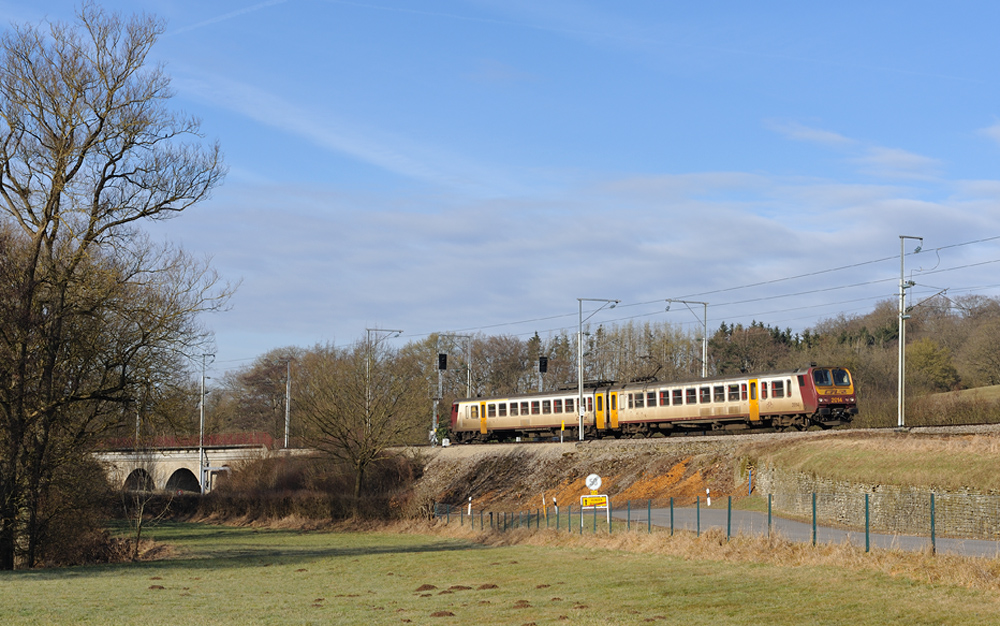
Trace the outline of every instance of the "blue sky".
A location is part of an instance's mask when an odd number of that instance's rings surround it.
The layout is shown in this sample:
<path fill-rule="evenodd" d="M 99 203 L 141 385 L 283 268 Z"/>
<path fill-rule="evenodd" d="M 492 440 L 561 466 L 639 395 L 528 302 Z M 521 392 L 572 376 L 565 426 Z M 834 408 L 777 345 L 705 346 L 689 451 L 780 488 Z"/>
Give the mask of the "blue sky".
<path fill-rule="evenodd" d="M 710 326 L 755 320 L 798 332 L 832 316 L 864 314 L 898 290 L 900 235 L 924 236 L 923 252 L 906 258 L 917 301 L 947 288 L 949 296 L 1000 294 L 1000 37 L 1000 4 L 993 2 L 753 2 L 445 0 L 428 2 L 307 0 L 238 1 L 138 0 L 103 4 L 113 10 L 149 12 L 167 20 L 167 31 L 153 53 L 173 77 L 175 107 L 200 118 L 207 138 L 220 140 L 231 172 L 210 201 L 151 231 L 199 255 L 209 255 L 225 278 L 243 281 L 229 311 L 204 319 L 217 337 L 216 368 L 232 370 L 271 348 L 357 341 L 371 327 L 404 329 L 403 341 L 436 332 L 535 333 L 576 332 L 578 298 L 620 298 L 620 307 L 597 314 L 591 322 L 665 321 L 697 328 L 699 319 L 676 305 L 665 312 L 664 298 L 708 301 Z M 0 2 L 0 16 L 6 23 L 71 19 L 74 2 Z"/>

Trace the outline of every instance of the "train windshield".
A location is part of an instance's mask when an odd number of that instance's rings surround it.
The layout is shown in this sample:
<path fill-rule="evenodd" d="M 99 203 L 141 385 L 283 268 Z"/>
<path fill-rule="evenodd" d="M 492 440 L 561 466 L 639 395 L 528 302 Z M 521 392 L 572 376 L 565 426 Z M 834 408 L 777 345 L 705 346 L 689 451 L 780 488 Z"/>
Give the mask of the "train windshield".
<path fill-rule="evenodd" d="M 813 371 L 813 375 L 814 381 L 817 386 L 851 386 L 850 374 L 847 370 L 839 368 L 833 369 L 817 369 Z"/>
<path fill-rule="evenodd" d="M 851 384 L 850 376 L 847 370 L 837 368 L 832 370 L 831 370 L 833 378 L 834 384 L 837 386 L 850 386 Z"/>

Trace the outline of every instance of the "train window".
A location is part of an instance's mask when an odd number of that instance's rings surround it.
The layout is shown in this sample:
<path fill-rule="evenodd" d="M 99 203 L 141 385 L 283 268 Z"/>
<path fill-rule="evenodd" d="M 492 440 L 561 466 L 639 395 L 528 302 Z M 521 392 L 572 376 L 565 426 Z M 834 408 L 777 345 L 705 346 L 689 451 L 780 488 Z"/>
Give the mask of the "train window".
<path fill-rule="evenodd" d="M 741 397 L 744 402 L 748 399 L 747 384 L 745 383 L 740 384 L 741 390 Z"/>
<path fill-rule="evenodd" d="M 478 419 L 479 415 L 479 408 L 477 405 L 473 405 L 469 407 L 470 411 L 470 418 L 474 419 Z"/>
<path fill-rule="evenodd" d="M 656 407 L 656 392 L 647 392 L 647 396 L 646 401 L 647 407 Z"/>
<path fill-rule="evenodd" d="M 672 403 L 674 406 L 678 406 L 682 404 L 683 398 L 683 390 L 679 389 L 672 390 L 672 396 L 673 400 Z"/>
<path fill-rule="evenodd" d="M 539 401 L 532 401 L 531 404 L 531 413 L 532 415 L 536 415 L 540 414 L 540 405 Z"/>
<path fill-rule="evenodd" d="M 610 394 L 609 407 L 610 411 L 617 411 L 617 394 Z"/>
<path fill-rule="evenodd" d="M 784 398 L 784 381 L 773 381 L 772 384 L 772 394 L 774 398 Z"/>
<path fill-rule="evenodd" d="M 491 403 L 487 405 L 487 417 L 490 418 L 496 417 L 496 405 Z"/>
<path fill-rule="evenodd" d="M 661 390 L 660 393 L 659 406 L 670 406 L 670 392 L 667 390 Z"/>
<path fill-rule="evenodd" d="M 725 387 L 721 385 L 714 387 L 713 392 L 713 402 L 725 402 Z"/>
<path fill-rule="evenodd" d="M 760 382 L 760 394 L 761 399 L 768 399 L 768 382 Z"/>
<path fill-rule="evenodd" d="M 633 394 L 628 394 L 627 399 L 628 397 L 628 401 L 627 405 L 629 409 L 635 408 L 634 407 L 634 399 Z"/>
<path fill-rule="evenodd" d="M 697 388 L 689 388 L 685 390 L 685 404 L 697 404 Z"/>
<path fill-rule="evenodd" d="M 828 386 L 832 385 L 832 383 L 829 370 L 823 369 L 817 369 L 813 371 L 813 375 L 814 381 L 817 386 Z"/>
<path fill-rule="evenodd" d="M 597 411 L 603 411 L 603 396 L 598 394 L 597 399 Z"/>
<path fill-rule="evenodd" d="M 849 374 L 846 370 L 837 368 L 832 370 L 834 384 L 838 386 L 849 386 L 851 383 Z"/>
<path fill-rule="evenodd" d="M 711 403 L 711 387 L 701 387 L 699 391 L 699 403 Z"/>
<path fill-rule="evenodd" d="M 516 402 L 511 402 L 510 405 L 510 415 L 513 416 L 518 416 L 518 403 Z"/>
<path fill-rule="evenodd" d="M 563 413 L 563 402 L 560 398 L 553 401 L 553 413 Z"/>
<path fill-rule="evenodd" d="M 593 398 L 589 396 L 586 400 L 587 407 L 587 411 L 592 412 L 593 412 L 594 408 L 593 403 Z"/>
<path fill-rule="evenodd" d="M 527 402 L 521 402 L 520 405 L 520 414 L 523 416 L 529 415 L 529 403 Z"/>
<path fill-rule="evenodd" d="M 635 408 L 643 408 L 644 404 L 644 396 L 642 392 L 635 394 Z M 633 394 L 629 394 L 631 400 L 632 395 Z"/>
<path fill-rule="evenodd" d="M 805 378 L 802 374 L 797 376 L 798 380 L 798 383 L 800 388 L 805 386 Z"/>
<path fill-rule="evenodd" d="M 574 413 L 574 407 L 575 403 L 574 399 L 565 399 L 565 413 Z"/>
<path fill-rule="evenodd" d="M 737 384 L 730 384 L 728 388 L 728 400 L 731 402 L 740 401 L 740 386 Z"/>
<path fill-rule="evenodd" d="M 750 384 L 750 398 L 753 402 L 757 400 L 757 390 L 756 385 L 757 383 L 752 381 Z"/>
<path fill-rule="evenodd" d="M 505 417 L 507 413 L 507 403 L 500 403 L 498 406 L 498 416 L 501 417 Z"/>
<path fill-rule="evenodd" d="M 551 414 L 552 410 L 552 404 L 550 400 L 543 400 L 542 403 L 542 414 Z"/>

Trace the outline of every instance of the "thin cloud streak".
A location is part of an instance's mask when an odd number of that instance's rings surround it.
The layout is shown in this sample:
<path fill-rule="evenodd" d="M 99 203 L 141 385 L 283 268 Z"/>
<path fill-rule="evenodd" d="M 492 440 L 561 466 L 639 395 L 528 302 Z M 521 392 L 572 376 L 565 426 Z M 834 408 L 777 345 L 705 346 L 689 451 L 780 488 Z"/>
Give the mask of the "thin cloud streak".
<path fill-rule="evenodd" d="M 516 192 L 522 190 L 519 185 L 496 170 L 475 164 L 471 159 L 449 154 L 435 147 L 418 144 L 406 138 L 379 130 L 365 129 L 363 124 L 339 119 L 329 111 L 312 111 L 254 86 L 217 76 L 175 78 L 174 84 L 187 95 L 240 114 L 259 123 L 284 131 L 330 151 L 347 155 L 400 176 L 477 195 Z"/>
<path fill-rule="evenodd" d="M 167 36 L 182 34 L 220 23 L 238 17 L 245 15 L 267 8 L 289 2 L 291 0 L 269 0 L 251 6 L 224 14 L 217 17 L 206 20 L 170 31 L 166 33 Z"/>

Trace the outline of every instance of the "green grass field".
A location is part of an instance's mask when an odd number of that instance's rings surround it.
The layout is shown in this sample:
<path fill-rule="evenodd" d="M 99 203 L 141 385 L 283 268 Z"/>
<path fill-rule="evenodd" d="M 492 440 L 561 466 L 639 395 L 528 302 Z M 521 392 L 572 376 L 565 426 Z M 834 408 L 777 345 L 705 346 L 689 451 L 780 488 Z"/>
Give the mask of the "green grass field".
<path fill-rule="evenodd" d="M 923 584 L 907 577 L 824 566 L 786 566 L 683 559 L 649 553 L 592 548 L 526 545 L 487 547 L 457 538 L 391 533 L 334 533 L 234 528 L 193 524 L 170 524 L 154 529 L 156 539 L 174 546 L 176 555 L 168 561 L 0 574 L 0 621 L 4 624 L 169 624 L 173 625 L 274 624 L 473 624 L 676 624 L 680 625 L 793 624 L 992 624 L 1000 610 L 999 592 Z"/>

